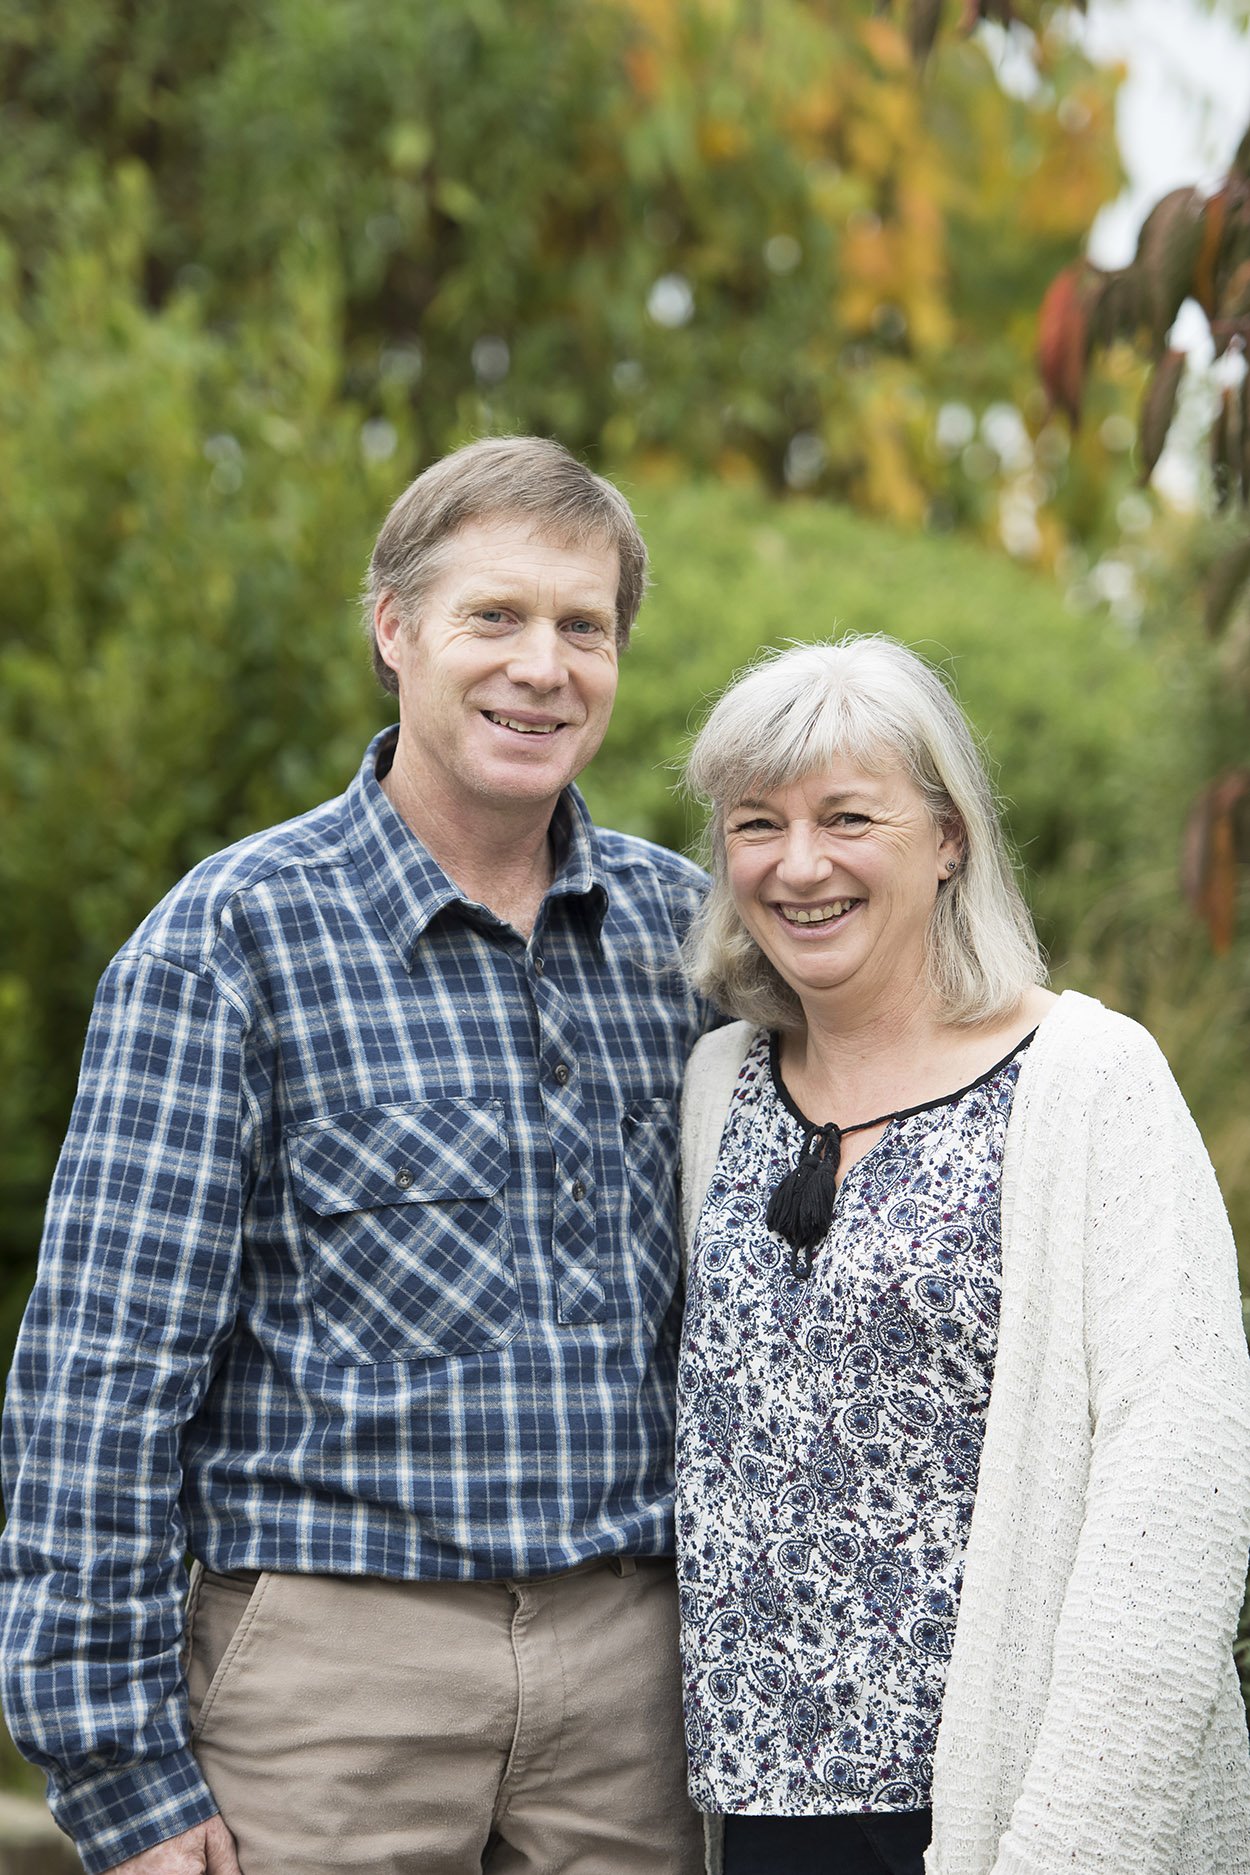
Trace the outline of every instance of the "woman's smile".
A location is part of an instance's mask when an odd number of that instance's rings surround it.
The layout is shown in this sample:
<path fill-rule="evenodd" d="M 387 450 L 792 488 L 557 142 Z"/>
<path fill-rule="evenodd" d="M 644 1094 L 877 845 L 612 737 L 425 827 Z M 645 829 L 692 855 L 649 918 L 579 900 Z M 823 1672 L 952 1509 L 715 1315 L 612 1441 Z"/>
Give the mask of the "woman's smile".
<path fill-rule="evenodd" d="M 786 927 L 799 933 L 826 935 L 843 926 L 854 911 L 865 902 L 862 898 L 846 897 L 810 905 L 774 903 L 772 909 Z"/>

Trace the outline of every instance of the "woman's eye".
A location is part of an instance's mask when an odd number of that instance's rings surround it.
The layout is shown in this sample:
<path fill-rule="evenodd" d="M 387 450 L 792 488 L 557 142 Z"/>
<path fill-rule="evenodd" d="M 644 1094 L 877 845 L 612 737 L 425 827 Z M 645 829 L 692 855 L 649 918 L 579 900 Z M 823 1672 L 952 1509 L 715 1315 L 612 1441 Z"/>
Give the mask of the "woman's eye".
<path fill-rule="evenodd" d="M 729 833 L 737 834 L 751 832 L 762 832 L 773 831 L 774 823 L 762 817 L 733 824 L 728 829 Z"/>
<path fill-rule="evenodd" d="M 844 812 L 834 816 L 833 825 L 853 829 L 869 825 L 869 816 L 860 813 Z"/>

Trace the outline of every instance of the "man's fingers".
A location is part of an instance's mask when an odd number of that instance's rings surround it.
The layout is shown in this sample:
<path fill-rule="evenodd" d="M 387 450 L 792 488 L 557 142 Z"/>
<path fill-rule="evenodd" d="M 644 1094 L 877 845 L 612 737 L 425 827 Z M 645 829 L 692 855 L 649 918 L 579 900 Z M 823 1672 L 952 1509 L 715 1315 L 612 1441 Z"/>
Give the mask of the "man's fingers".
<path fill-rule="evenodd" d="M 223 1875 L 241 1875 L 233 1855 L 233 1840 L 218 1816 L 203 1824 L 199 1824 L 157 1844 L 107 1871 L 107 1875 L 204 1875 L 215 1870 L 207 1849 L 208 1832 L 218 1825 L 230 1847 L 230 1862 L 218 1864 Z"/>
<path fill-rule="evenodd" d="M 242 1875 L 232 1835 L 218 1814 L 205 1822 L 160 1843 L 108 1871 L 108 1875 Z"/>
<path fill-rule="evenodd" d="M 217 1815 L 210 1819 L 205 1826 L 206 1875 L 242 1875 L 236 1852 L 234 1838 L 221 1817 Z"/>

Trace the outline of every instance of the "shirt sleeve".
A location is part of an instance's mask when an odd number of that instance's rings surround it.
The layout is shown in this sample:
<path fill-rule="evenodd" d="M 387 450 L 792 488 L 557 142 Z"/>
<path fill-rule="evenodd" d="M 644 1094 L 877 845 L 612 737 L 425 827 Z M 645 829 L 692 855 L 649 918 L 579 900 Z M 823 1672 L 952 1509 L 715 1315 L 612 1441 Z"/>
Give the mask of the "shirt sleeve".
<path fill-rule="evenodd" d="M 19 1338 L 5 1412 L 2 1453 L 9 1521 L 0 1548 L 0 1609 L 5 1711 L 18 1749 L 49 1773 L 49 1802 L 92 1875 L 205 1819 L 217 1809 L 191 1752 L 181 1652 L 184 1591 L 180 1434 L 199 1407 L 236 1312 L 241 1212 L 250 1135 L 243 1092 L 244 1017 L 209 978 L 157 957 L 122 953 L 101 982 L 86 1045 L 78 1094 L 50 1197 L 37 1279 Z"/>
<path fill-rule="evenodd" d="M 1181 1859 L 1182 1837 L 1216 1705 L 1229 1691 L 1232 1640 L 1244 1584 L 1250 1521 L 1250 1367 L 1241 1322 L 1234 1246 L 1216 1180 L 1201 1139 L 1159 1050 L 1141 1033 L 1134 1046 L 1124 1046 L 1092 1112 L 1086 1194 L 1084 1317 L 1091 1400 L 1092 1443 L 1084 1522 L 1056 1633 L 1049 1690 L 1037 1743 L 992 1875 L 1049 1875 L 1052 1870 L 1100 1867 L 1113 1843 L 1115 1865 L 1151 1875 L 1170 1875 Z"/>

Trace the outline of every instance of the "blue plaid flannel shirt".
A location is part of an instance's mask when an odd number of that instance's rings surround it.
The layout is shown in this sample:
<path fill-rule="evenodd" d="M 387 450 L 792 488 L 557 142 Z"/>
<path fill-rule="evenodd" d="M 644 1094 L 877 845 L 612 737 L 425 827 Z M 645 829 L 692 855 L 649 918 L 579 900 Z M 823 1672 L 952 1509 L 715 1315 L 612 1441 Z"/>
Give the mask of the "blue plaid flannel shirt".
<path fill-rule="evenodd" d="M 216 1810 L 190 1749 L 181 1662 L 185 1551 L 214 1568 L 463 1579 L 557 1572 L 598 1555 L 672 1552 L 671 1450 L 677 1333 L 676 1106 L 685 1057 L 711 1018 L 676 970 L 676 946 L 704 888 L 695 866 L 642 840 L 594 830 L 576 790 L 563 795 L 553 825 L 557 871 L 529 941 L 459 893 L 384 798 L 375 770 L 391 731 L 376 739 L 346 795 L 202 863 L 148 917 L 102 978 L 8 1397 L 2 1453 L 10 1518 L 0 1551 L 5 1707 L 21 1749 L 49 1770 L 51 1804 L 93 1875 Z"/>

